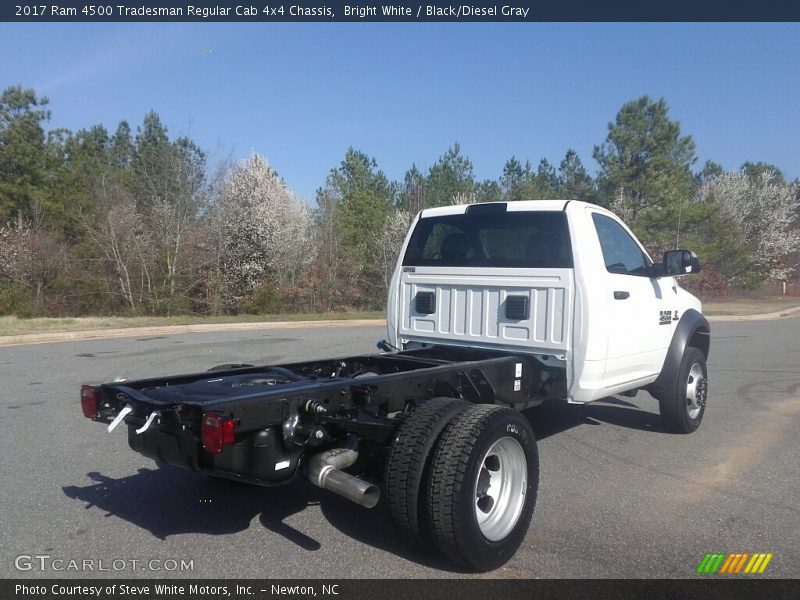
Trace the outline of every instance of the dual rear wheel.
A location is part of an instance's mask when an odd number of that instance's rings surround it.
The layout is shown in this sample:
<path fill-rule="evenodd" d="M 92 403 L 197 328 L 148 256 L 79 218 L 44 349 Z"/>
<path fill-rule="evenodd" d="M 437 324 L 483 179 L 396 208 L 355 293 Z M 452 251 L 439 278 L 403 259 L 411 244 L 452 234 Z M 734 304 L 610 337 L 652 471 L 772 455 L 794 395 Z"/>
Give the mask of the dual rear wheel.
<path fill-rule="evenodd" d="M 394 523 L 405 536 L 417 541 L 432 541 L 448 558 L 471 569 L 485 571 L 499 567 L 511 557 L 523 541 L 533 514 L 538 486 L 538 457 L 535 438 L 527 420 L 515 410 L 492 405 L 473 405 L 460 400 L 440 398 L 427 401 L 411 414 L 399 428 L 386 465 L 386 497 Z"/>

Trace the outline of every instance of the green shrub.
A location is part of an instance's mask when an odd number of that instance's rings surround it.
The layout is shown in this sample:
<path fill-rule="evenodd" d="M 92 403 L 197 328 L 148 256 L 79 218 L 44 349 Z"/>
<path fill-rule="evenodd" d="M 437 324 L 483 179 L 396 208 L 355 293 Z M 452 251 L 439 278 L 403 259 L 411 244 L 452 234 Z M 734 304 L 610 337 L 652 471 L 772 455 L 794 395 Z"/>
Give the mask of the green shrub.
<path fill-rule="evenodd" d="M 248 314 L 271 314 L 285 312 L 285 309 L 282 296 L 280 292 L 274 285 L 267 283 L 258 288 L 247 298 L 241 304 L 241 312 Z"/>
<path fill-rule="evenodd" d="M 11 315 L 15 315 L 21 318 L 30 318 L 36 316 L 36 308 L 34 296 L 29 289 L 14 283 L 6 280 L 7 281 L 0 281 L 0 316 Z"/>

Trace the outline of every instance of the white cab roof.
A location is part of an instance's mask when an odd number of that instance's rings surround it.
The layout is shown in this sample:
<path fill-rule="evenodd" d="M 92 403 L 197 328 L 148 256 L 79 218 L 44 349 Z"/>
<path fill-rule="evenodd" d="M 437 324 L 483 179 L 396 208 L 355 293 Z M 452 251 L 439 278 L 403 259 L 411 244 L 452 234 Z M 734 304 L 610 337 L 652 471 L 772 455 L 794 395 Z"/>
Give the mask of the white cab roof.
<path fill-rule="evenodd" d="M 500 204 L 507 204 L 507 212 L 520 211 L 559 211 L 564 210 L 567 203 L 573 203 L 576 205 L 590 206 L 588 202 L 566 200 L 535 200 L 513 201 Z M 449 215 L 464 214 L 468 206 L 473 206 L 473 204 L 464 204 L 460 205 L 437 207 L 424 210 L 420 213 L 420 218 Z"/>

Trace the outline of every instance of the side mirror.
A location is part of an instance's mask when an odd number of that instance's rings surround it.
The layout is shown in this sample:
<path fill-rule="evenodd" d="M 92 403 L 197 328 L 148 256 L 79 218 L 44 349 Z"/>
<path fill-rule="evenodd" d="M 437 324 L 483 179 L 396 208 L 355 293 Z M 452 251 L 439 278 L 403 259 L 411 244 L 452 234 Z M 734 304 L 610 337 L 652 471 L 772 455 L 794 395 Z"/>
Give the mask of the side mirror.
<path fill-rule="evenodd" d="M 663 258 L 662 271 L 663 275 L 670 276 L 677 276 L 700 272 L 701 269 L 699 260 L 696 254 L 692 251 L 679 249 L 680 250 L 672 250 L 665 252 Z"/>

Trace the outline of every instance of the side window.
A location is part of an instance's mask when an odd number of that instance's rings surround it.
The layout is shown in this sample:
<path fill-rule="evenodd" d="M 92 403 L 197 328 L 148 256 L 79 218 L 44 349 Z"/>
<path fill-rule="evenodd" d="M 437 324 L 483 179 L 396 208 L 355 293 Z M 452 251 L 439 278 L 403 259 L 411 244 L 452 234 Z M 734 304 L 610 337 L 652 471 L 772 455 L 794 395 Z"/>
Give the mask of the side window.
<path fill-rule="evenodd" d="M 629 234 L 614 220 L 604 215 L 593 212 L 592 216 L 598 236 L 607 270 L 612 273 L 642 275 L 648 272 L 648 261 L 639 246 Z"/>

